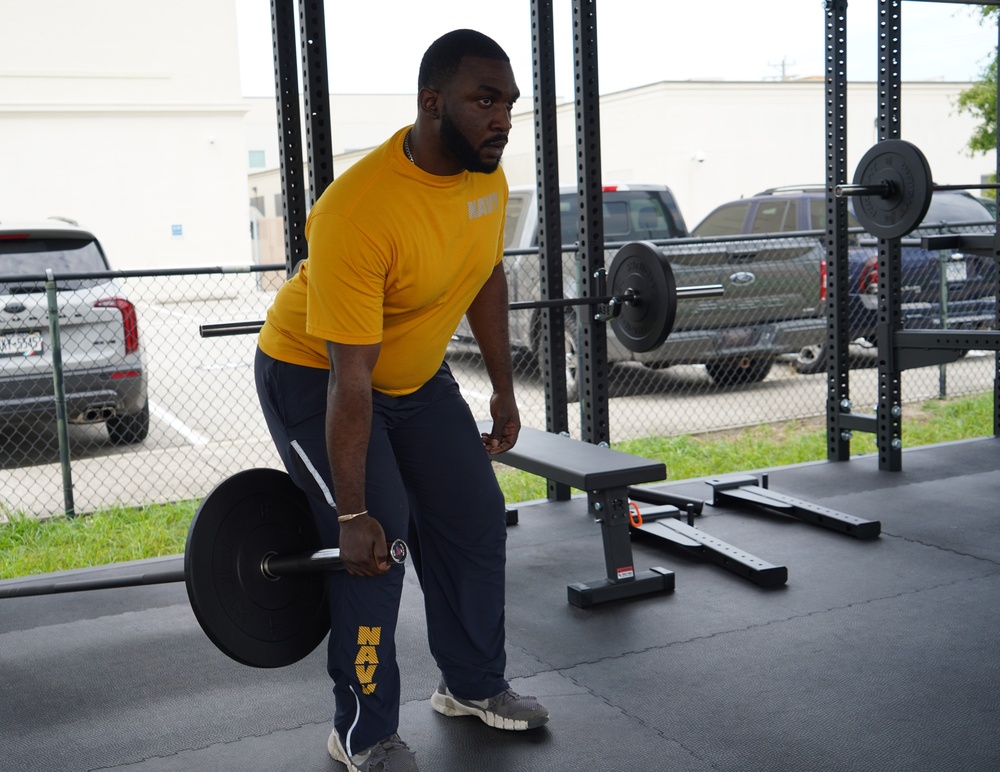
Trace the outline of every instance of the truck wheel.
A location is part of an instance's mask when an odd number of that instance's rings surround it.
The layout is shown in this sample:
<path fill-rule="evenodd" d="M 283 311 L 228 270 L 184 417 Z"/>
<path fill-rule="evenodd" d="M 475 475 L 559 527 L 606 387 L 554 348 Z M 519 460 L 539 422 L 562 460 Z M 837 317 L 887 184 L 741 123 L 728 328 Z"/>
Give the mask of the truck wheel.
<path fill-rule="evenodd" d="M 112 416 L 107 419 L 106 423 L 109 439 L 113 445 L 124 445 L 140 443 L 146 439 L 148 435 L 150 420 L 149 406 L 147 402 L 139 413 Z"/>
<path fill-rule="evenodd" d="M 773 359 L 761 359 L 741 358 L 739 359 L 728 359 L 712 361 L 705 364 L 707 373 L 714 383 L 720 386 L 732 386 L 759 382 L 766 378 L 772 367 Z"/>
<path fill-rule="evenodd" d="M 814 374 L 825 372 L 827 363 L 827 346 L 822 344 L 803 347 L 796 355 L 792 363 L 794 370 L 801 374 Z"/>

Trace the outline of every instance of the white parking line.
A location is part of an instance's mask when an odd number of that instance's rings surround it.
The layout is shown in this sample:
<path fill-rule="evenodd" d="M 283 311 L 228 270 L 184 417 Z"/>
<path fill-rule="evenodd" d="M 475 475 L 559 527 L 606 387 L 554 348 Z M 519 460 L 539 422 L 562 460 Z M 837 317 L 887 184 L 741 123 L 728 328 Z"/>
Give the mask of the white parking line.
<path fill-rule="evenodd" d="M 156 418 L 169 426 L 190 442 L 193 445 L 207 445 L 210 441 L 210 439 L 198 433 L 187 426 L 176 416 L 160 407 L 157 403 L 149 400 L 150 411 Z"/>
<path fill-rule="evenodd" d="M 200 323 L 204 321 L 203 317 L 199 315 L 195 315 L 168 308 L 157 303 L 150 303 L 147 307 L 148 309 L 158 313 L 187 320 L 192 320 Z"/>

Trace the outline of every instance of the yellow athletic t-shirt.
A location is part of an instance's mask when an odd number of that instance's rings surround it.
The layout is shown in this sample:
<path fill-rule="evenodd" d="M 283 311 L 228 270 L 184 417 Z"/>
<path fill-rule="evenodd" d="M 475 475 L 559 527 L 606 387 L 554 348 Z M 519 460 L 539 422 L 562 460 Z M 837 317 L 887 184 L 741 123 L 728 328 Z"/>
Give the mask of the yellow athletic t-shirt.
<path fill-rule="evenodd" d="M 373 372 L 373 388 L 390 395 L 410 394 L 427 382 L 440 367 L 447 345 L 463 315 L 502 258 L 504 225 L 508 186 L 502 168 L 491 174 L 465 172 L 452 176 L 436 176 L 419 169 L 407 159 L 402 149 L 407 127 L 352 166 L 329 186 L 309 213 L 305 230 L 310 254 L 293 277 L 279 289 L 258 340 L 263 352 L 276 359 L 309 367 L 329 368 L 326 341 L 357 345 L 381 343 L 380 355 Z"/>

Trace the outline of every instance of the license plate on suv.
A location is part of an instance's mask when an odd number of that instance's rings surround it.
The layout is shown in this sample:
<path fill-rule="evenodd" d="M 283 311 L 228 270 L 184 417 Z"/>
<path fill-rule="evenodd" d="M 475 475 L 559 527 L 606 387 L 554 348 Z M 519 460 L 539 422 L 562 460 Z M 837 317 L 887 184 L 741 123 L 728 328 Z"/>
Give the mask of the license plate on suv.
<path fill-rule="evenodd" d="M 31 356 L 41 354 L 44 349 L 43 338 L 41 332 L 16 332 L 12 333 L 0 334 L 0 356 Z"/>

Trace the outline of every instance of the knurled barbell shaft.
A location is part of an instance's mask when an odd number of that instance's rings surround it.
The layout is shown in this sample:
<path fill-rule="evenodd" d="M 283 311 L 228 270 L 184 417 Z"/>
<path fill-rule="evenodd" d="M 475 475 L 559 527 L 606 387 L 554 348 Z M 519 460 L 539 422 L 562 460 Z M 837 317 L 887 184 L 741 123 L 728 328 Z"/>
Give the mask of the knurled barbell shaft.
<path fill-rule="evenodd" d="M 509 304 L 509 308 L 513 310 L 536 309 L 608 304 L 613 303 L 624 304 L 641 302 L 641 294 L 632 290 L 627 290 L 625 294 L 607 296 L 572 298 L 562 298 L 533 301 L 516 301 Z M 707 284 L 681 287 L 676 288 L 676 299 L 691 299 L 718 296 L 724 295 L 724 287 L 720 284 Z"/>
<path fill-rule="evenodd" d="M 873 185 L 845 184 L 835 186 L 833 194 L 837 197 L 866 196 L 875 196 L 886 198 L 894 194 L 894 185 L 887 180 L 882 183 Z M 933 192 L 944 191 L 973 190 L 1000 190 L 1000 184 L 986 184 L 956 185 L 934 185 L 930 188 Z"/>
<path fill-rule="evenodd" d="M 932 191 L 970 190 L 1000 190 L 1000 185 L 996 184 L 951 185 L 940 185 L 936 184 L 932 186 Z"/>
<path fill-rule="evenodd" d="M 531 301 L 516 301 L 509 304 L 510 309 L 515 310 L 536 309 L 608 304 L 613 301 L 618 304 L 639 302 L 639 293 L 632 292 L 620 295 L 602 296 L 587 298 L 562 298 Z M 217 337 L 233 335 L 258 333 L 264 324 L 262 319 L 242 322 L 230 322 L 208 323 L 199 326 L 200 337 Z M 676 299 L 692 299 L 721 296 L 725 293 L 722 284 L 706 284 L 681 287 L 676 288 Z"/>
<path fill-rule="evenodd" d="M 116 589 L 170 583 L 183 582 L 185 577 L 183 569 L 90 579 L 72 580 L 45 583 L 31 582 L 0 587 L 0 599 L 14 598 L 108 589 Z"/>
<path fill-rule="evenodd" d="M 269 579 L 277 579 L 284 575 L 321 571 L 344 570 L 344 564 L 340 557 L 340 548 L 329 548 L 310 553 L 298 553 L 285 555 L 275 554 L 265 555 L 261 561 L 261 572 Z M 389 561 L 397 565 L 404 562 L 408 551 L 403 540 L 395 540 L 388 548 Z"/>

